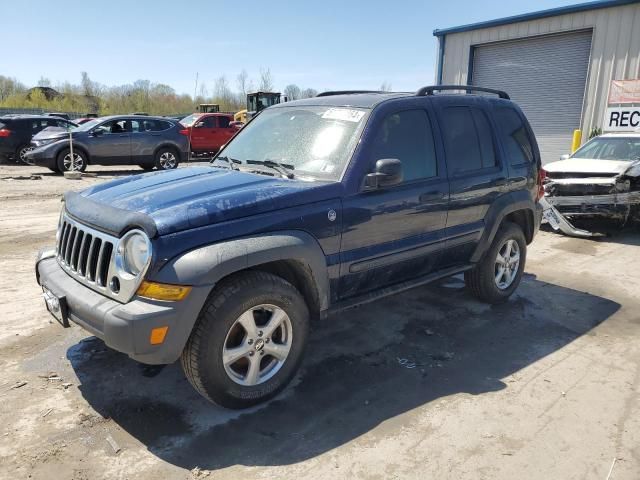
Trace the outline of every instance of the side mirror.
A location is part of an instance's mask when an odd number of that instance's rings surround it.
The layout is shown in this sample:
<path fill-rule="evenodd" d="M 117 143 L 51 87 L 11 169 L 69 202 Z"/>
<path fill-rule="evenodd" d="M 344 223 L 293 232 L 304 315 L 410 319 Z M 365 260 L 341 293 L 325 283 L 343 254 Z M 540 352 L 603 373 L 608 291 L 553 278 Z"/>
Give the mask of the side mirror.
<path fill-rule="evenodd" d="M 229 123 L 229 128 L 233 128 L 237 130 L 241 129 L 244 126 L 243 122 L 239 121 L 234 121 Z"/>
<path fill-rule="evenodd" d="M 204 127 L 204 122 L 197 122 L 194 126 L 194 128 L 200 128 Z"/>
<path fill-rule="evenodd" d="M 368 174 L 365 178 L 365 186 L 372 189 L 399 184 L 403 181 L 402 165 L 400 159 L 381 159 L 376 161 L 374 172 Z"/>
<path fill-rule="evenodd" d="M 96 137 L 100 136 L 104 134 L 104 130 L 103 130 L 100 128 L 99 128 L 92 131 L 92 136 Z"/>
<path fill-rule="evenodd" d="M 570 158 L 570 155 L 568 154 L 564 154 L 560 156 L 560 160 L 566 160 Z"/>

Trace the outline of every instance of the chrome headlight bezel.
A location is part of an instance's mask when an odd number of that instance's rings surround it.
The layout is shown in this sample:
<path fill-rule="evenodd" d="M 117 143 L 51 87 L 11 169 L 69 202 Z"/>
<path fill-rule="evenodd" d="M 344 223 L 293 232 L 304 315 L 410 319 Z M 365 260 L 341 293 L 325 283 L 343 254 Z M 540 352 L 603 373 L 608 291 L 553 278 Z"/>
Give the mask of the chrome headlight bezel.
<path fill-rule="evenodd" d="M 146 273 L 152 258 L 152 245 L 150 240 L 146 233 L 139 229 L 135 229 L 129 231 L 119 239 L 115 251 L 114 261 L 116 273 L 121 279 L 126 280 L 142 279 Z M 146 259 L 138 265 L 132 265 L 130 258 L 136 254 L 131 251 L 134 239 L 137 241 L 142 241 L 146 250 Z"/>

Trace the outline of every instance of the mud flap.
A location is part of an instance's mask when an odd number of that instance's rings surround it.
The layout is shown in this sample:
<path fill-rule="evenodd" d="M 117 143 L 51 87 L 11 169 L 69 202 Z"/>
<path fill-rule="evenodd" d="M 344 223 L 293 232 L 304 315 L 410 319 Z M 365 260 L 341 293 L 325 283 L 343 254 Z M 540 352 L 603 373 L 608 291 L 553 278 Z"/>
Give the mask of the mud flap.
<path fill-rule="evenodd" d="M 595 236 L 592 232 L 576 228 L 552 205 L 543 197 L 538 201 L 543 208 L 543 217 L 552 227 L 556 231 L 561 231 L 570 236 L 586 238 Z"/>

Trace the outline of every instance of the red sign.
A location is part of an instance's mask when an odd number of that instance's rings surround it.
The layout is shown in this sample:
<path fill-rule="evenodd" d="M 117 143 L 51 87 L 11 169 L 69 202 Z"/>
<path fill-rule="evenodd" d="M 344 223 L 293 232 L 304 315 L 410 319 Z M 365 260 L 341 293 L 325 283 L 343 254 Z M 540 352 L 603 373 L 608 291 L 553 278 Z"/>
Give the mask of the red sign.
<path fill-rule="evenodd" d="M 634 80 L 612 80 L 610 88 L 608 103 L 611 104 L 629 104 L 636 103 L 640 104 L 640 79 L 636 79 Z"/>

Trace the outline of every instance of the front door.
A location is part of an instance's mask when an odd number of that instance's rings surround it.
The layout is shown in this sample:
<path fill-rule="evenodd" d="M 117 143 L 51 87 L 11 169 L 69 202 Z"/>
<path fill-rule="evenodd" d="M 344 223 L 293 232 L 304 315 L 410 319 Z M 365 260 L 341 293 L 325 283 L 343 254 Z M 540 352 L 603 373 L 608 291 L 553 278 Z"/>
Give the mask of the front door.
<path fill-rule="evenodd" d="M 371 172 L 377 160 L 387 158 L 400 159 L 403 171 L 403 182 L 397 185 L 370 190 L 363 188 L 354 195 L 345 197 L 343 205 L 343 228 L 340 261 L 341 271 L 337 297 L 345 298 L 422 276 L 431 272 L 436 265 L 441 248 L 446 220 L 449 191 L 447 176 L 443 161 L 438 162 L 432 128 L 432 121 L 426 108 L 416 108 L 408 110 L 394 111 L 379 115 L 377 123 L 363 141 L 372 142 L 369 157 Z"/>
<path fill-rule="evenodd" d="M 125 119 L 116 119 L 105 122 L 94 129 L 94 134 L 87 141 L 89 148 L 92 163 L 103 164 L 128 164 L 131 160 L 131 122 Z M 101 130 L 97 135 L 96 130 Z"/>
<path fill-rule="evenodd" d="M 199 152 L 210 152 L 215 150 L 215 139 L 217 127 L 216 122 L 216 117 L 212 115 L 200 117 L 193 125 L 191 135 L 191 140 L 192 150 Z"/>

